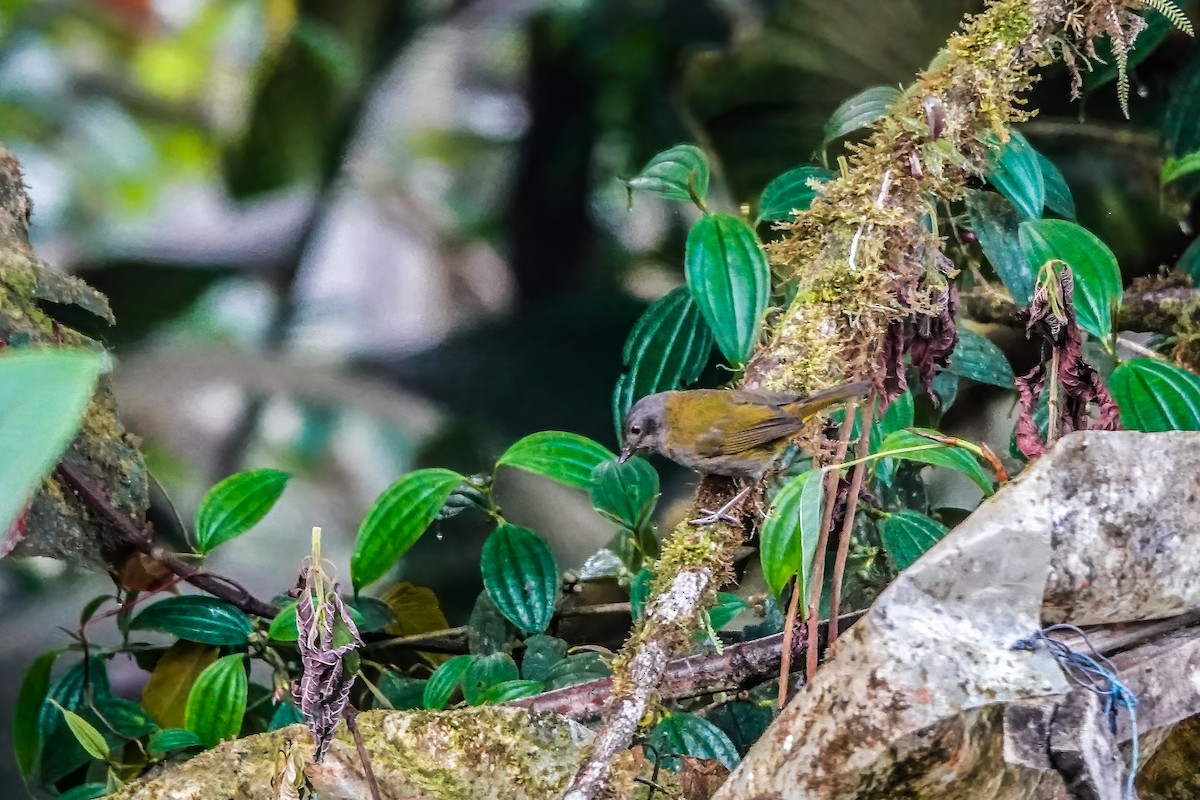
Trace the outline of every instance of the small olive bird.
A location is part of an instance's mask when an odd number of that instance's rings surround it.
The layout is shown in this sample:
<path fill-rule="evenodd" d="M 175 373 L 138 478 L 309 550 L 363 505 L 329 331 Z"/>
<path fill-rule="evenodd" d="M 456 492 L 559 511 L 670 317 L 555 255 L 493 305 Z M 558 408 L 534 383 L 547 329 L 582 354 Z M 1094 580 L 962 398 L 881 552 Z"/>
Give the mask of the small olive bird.
<path fill-rule="evenodd" d="M 751 390 L 723 390 L 703 389 L 660 392 L 640 399 L 627 414 L 623 430 L 622 463 L 637 452 L 653 451 L 700 473 L 758 480 L 772 467 L 792 436 L 799 432 L 808 420 L 835 403 L 867 393 L 869 382 L 856 381 L 806 396 Z M 694 522 L 701 524 L 729 518 L 728 511 L 744 498 L 752 487 L 747 487 L 720 510 Z"/>

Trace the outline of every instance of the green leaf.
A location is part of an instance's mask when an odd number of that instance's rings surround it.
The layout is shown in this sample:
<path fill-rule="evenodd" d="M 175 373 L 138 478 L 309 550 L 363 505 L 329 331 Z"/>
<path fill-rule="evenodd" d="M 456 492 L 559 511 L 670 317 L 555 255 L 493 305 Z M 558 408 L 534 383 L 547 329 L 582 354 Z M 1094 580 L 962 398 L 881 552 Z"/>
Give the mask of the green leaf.
<path fill-rule="evenodd" d="M 695 145 L 680 144 L 654 155 L 639 174 L 627 182 L 629 189 L 650 193 L 672 200 L 692 200 L 703 209 L 709 182 L 709 166 L 707 158 L 703 151 Z"/>
<path fill-rule="evenodd" d="M 380 631 L 396 622 L 395 615 L 387 604 L 379 599 L 363 595 L 358 597 L 348 596 L 343 598 L 345 604 L 360 633 Z"/>
<path fill-rule="evenodd" d="M 528 637 L 525 641 L 525 649 L 521 665 L 521 678 L 533 681 L 543 681 L 552 667 L 562 661 L 566 654 L 568 647 L 567 642 L 559 638 L 542 634 L 538 634 Z"/>
<path fill-rule="evenodd" d="M 654 509 L 659 493 L 659 479 L 656 471 L 644 458 L 634 457 L 623 463 L 613 460 L 602 462 L 592 474 L 591 500 L 593 507 L 600 513 L 624 529 L 633 532 L 646 523 Z"/>
<path fill-rule="evenodd" d="M 497 467 L 502 465 L 520 469 L 549 478 L 574 488 L 589 490 L 591 485 L 591 476 L 596 467 L 604 461 L 616 459 L 615 454 L 596 442 L 578 434 L 553 431 L 530 434 L 510 446 L 497 462 Z"/>
<path fill-rule="evenodd" d="M 462 688 L 464 698 L 468 704 L 474 706 L 479 705 L 485 701 L 485 693 L 496 685 L 519 679 L 519 672 L 514 660 L 507 653 L 500 652 L 485 656 L 476 657 L 469 665 L 462 677 Z"/>
<path fill-rule="evenodd" d="M 96 798 L 101 798 L 111 793 L 109 786 L 104 783 L 93 782 L 79 785 L 57 796 L 56 800 L 93 800 Z"/>
<path fill-rule="evenodd" d="M 468 620 L 468 633 L 469 653 L 476 655 L 487 655 L 504 649 L 515 632 L 512 626 L 491 598 L 486 589 L 479 593 Z"/>
<path fill-rule="evenodd" d="M 901 96 L 900 89 L 890 86 L 878 86 L 868 88 L 845 101 L 835 110 L 825 125 L 821 149 L 823 150 L 833 141 L 855 131 L 869 126 L 887 114 L 890 108 Z"/>
<path fill-rule="evenodd" d="M 978 485 L 987 496 L 994 493 L 991 480 L 971 453 L 957 447 L 940 443 L 919 434 L 923 432 L 940 436 L 935 430 L 917 429 L 896 431 L 885 438 L 876 454 L 903 459 L 936 466 L 946 467 L 963 473 Z"/>
<path fill-rule="evenodd" d="M 244 664 L 245 654 L 232 654 L 219 659 L 204 670 L 197 679 L 189 695 L 185 717 L 185 727 L 196 733 L 206 747 L 214 747 L 222 741 L 235 739 L 240 731 L 247 703 L 248 685 Z"/>
<path fill-rule="evenodd" d="M 613 399 L 613 410 L 618 440 L 621 436 L 624 419 L 634 401 L 650 394 L 687 387 L 698 379 L 709 358 L 713 345 L 713 336 L 688 288 L 685 284 L 677 287 L 651 304 L 643 313 L 631 331 L 624 345 L 623 363 L 629 370 L 618 380 Z"/>
<path fill-rule="evenodd" d="M 766 258 L 752 229 L 739 218 L 725 213 L 705 216 L 694 225 L 688 235 L 685 256 L 685 267 L 688 286 L 722 353 L 735 365 L 744 364 L 758 338 L 760 326 L 770 291 L 770 274 Z"/>
<path fill-rule="evenodd" d="M 948 529 L 940 523 L 927 516 L 916 511 L 906 509 L 886 515 L 879 529 L 882 542 L 898 571 L 903 571 L 948 533 Z"/>
<path fill-rule="evenodd" d="M 351 560 L 351 578 L 356 591 L 378 579 L 414 544 L 433 521 L 450 494 L 466 478 L 449 469 L 431 468 L 417 470 L 400 478 L 382 493 L 368 512 L 359 527 Z"/>
<path fill-rule="evenodd" d="M 1036 274 L 1043 264 L 1052 260 L 1063 261 L 1071 267 L 1074 277 L 1077 317 L 1079 326 L 1100 339 L 1107 338 L 1112 326 L 1112 313 L 1114 305 L 1119 304 L 1122 296 L 1122 286 L 1120 270 L 1113 252 L 1095 235 L 1078 224 L 1064 220 L 1043 220 L 1022 222 L 1019 231 L 1021 245 L 1031 269 Z"/>
<path fill-rule="evenodd" d="M 39 723 L 42 708 L 49 692 L 51 672 L 55 661 L 62 651 L 56 650 L 42 654 L 35 660 L 24 676 L 18 695 L 13 724 L 13 747 L 17 763 L 22 776 L 27 783 L 32 779 L 41 750 L 42 740 Z"/>
<path fill-rule="evenodd" d="M 634 577 L 630 585 L 630 594 L 631 612 L 634 620 L 638 619 L 643 615 L 645 603 L 649 600 L 653 572 L 644 566 Z"/>
<path fill-rule="evenodd" d="M 158 729 L 158 725 L 154 721 L 148 711 L 139 704 L 125 699 L 113 697 L 105 697 L 93 702 L 94 711 L 103 730 L 103 734 L 110 743 L 119 747 L 125 739 L 142 737 Z"/>
<path fill-rule="evenodd" d="M 612 672 L 597 652 L 578 652 L 567 656 L 548 671 L 544 681 L 546 691 L 610 676 Z"/>
<path fill-rule="evenodd" d="M 810 166 L 802 166 L 788 171 L 773 179 L 761 193 L 757 222 L 770 221 L 776 222 L 789 221 L 795 218 L 797 212 L 806 210 L 819 192 L 813 185 L 826 182 L 834 178 L 834 172 L 823 168 Z"/>
<path fill-rule="evenodd" d="M 791 479 L 778 492 L 763 524 L 760 539 L 760 556 L 765 580 L 772 593 L 777 597 L 793 575 L 801 575 L 797 588 L 803 597 L 807 595 L 822 515 L 824 471 L 813 468 Z"/>
<path fill-rule="evenodd" d="M 129 627 L 134 630 L 151 630 L 163 632 L 182 639 L 212 645 L 244 645 L 253 629 L 253 624 L 247 615 L 229 603 L 203 595 L 188 595 L 167 598 L 147 607 L 132 620 Z"/>
<path fill-rule="evenodd" d="M 962 327 L 958 327 L 959 341 L 946 368 L 950 373 L 982 383 L 1009 389 L 1015 388 L 1015 377 L 1011 366 L 1001 350 L 987 338 Z"/>
<path fill-rule="evenodd" d="M 708 610 L 709 623 L 713 631 L 720 631 L 727 625 L 739 614 L 750 607 L 749 603 L 738 595 L 727 592 L 718 592 L 716 600 Z"/>
<path fill-rule="evenodd" d="M 439 666 L 427 679 L 423 694 L 423 707 L 427 710 L 442 710 L 461 683 L 465 674 L 470 666 L 479 656 L 465 654 L 452 657 Z"/>
<path fill-rule="evenodd" d="M 257 469 L 233 474 L 213 486 L 204 497 L 197 512 L 195 525 L 197 551 L 206 555 L 220 545 L 244 533 L 264 518 L 278 500 L 291 476 L 287 473 L 273 469 Z"/>
<path fill-rule="evenodd" d="M 297 601 L 293 600 L 284 604 L 268 628 L 268 638 L 273 641 L 280 642 L 294 642 L 298 640 L 299 634 L 297 623 Z M 367 626 L 367 621 L 359 610 L 347 601 L 346 606 L 348 614 L 360 632 L 370 630 Z"/>
<path fill-rule="evenodd" d="M 1164 186 L 1184 176 L 1200 171 L 1200 151 L 1195 151 L 1180 157 L 1168 157 L 1161 168 L 1160 177 L 1160 185 Z"/>
<path fill-rule="evenodd" d="M 1036 220 L 1041 218 L 1046 196 L 1044 180 L 1038 153 L 1021 134 L 1010 130 L 1010 139 L 1001 154 L 996 166 L 988 177 L 989 182 L 999 190 L 1026 219 Z"/>
<path fill-rule="evenodd" d="M 1162 139 L 1168 156 L 1178 157 L 1200 149 L 1200 98 L 1200 51 L 1193 48 L 1183 70 L 1176 72 L 1169 90 L 1169 99 L 1161 126 Z M 1143 39 L 1144 33 L 1137 38 L 1139 42 Z"/>
<path fill-rule="evenodd" d="M 172 752 L 203 746 L 203 743 L 195 732 L 182 728 L 170 728 L 156 731 L 150 737 L 147 743 L 147 750 L 152 757 L 161 758 Z"/>
<path fill-rule="evenodd" d="M 497 705 L 521 698 L 540 694 L 544 689 L 543 683 L 535 680 L 519 679 L 514 679 L 495 684 L 484 691 L 480 699 L 480 704 L 491 705 Z"/>
<path fill-rule="evenodd" d="M 1123 362 L 1113 371 L 1109 381 L 1109 388 L 1119 407 L 1122 425 L 1127 429 L 1152 432 L 1175 430 L 1200 430 L 1200 377 L 1167 361 L 1145 358 L 1139 358 Z"/>
<path fill-rule="evenodd" d="M 1071 221 L 1076 221 L 1076 209 L 1072 193 L 1063 175 L 1050 159 L 1043 154 L 1039 152 L 1038 159 L 1045 185 L 1045 207 Z"/>
<path fill-rule="evenodd" d="M 267 730 L 272 731 L 303 722 L 303 717 L 299 710 L 291 700 L 285 700 L 277 705 L 268 724 Z"/>
<path fill-rule="evenodd" d="M 740 759 L 737 749 L 722 730 L 704 718 L 694 714 L 681 712 L 668 712 L 655 727 L 651 735 L 651 742 L 659 757 L 659 762 L 663 767 L 675 770 L 679 769 L 679 758 L 669 756 L 688 756 L 719 761 L 730 770 L 734 769 Z"/>
<path fill-rule="evenodd" d="M 395 710 L 411 710 L 423 708 L 424 694 L 427 680 L 409 677 L 390 670 L 384 670 L 377 681 L 377 688 L 384 695 Z"/>
<path fill-rule="evenodd" d="M 971 228 L 978 238 L 985 257 L 1019 306 L 1026 307 L 1031 303 L 1035 276 L 1022 249 L 1019 236 L 1020 216 L 1010 202 L 997 193 L 977 190 L 967 192 L 966 203 Z"/>
<path fill-rule="evenodd" d="M 55 783 L 87 763 L 90 757 L 80 746 L 66 725 L 63 716 L 56 708 L 56 704 L 74 711 L 85 711 L 88 697 L 95 703 L 112 697 L 104 660 L 98 657 L 92 656 L 72 666 L 51 682 L 46 701 L 42 705 L 38 720 L 38 728 L 41 745 L 41 756 L 38 762 L 36 783 L 47 784 Z"/>
<path fill-rule="evenodd" d="M 1177 269 L 1190 277 L 1193 284 L 1200 285 L 1200 238 L 1197 238 L 1191 243 L 1180 257 L 1176 265 Z"/>
<path fill-rule="evenodd" d="M 107 359 L 99 353 L 61 349 L 10 349 L 0 354 L 0 481 L 0 531 L 6 530 L 22 511 L 38 487 L 75 435 L 81 418 L 94 390 L 98 376 L 107 364 Z"/>
<path fill-rule="evenodd" d="M 753 744 L 759 740 L 774 717 L 772 706 L 746 701 L 733 701 L 720 704 L 710 711 L 706 718 L 725 733 L 740 755 L 744 756 Z"/>
<path fill-rule="evenodd" d="M 65 708 L 54 700 L 49 700 L 62 714 L 66 724 L 76 740 L 89 755 L 98 760 L 107 761 L 110 754 L 108 745 L 100 731 L 88 721 L 78 714 Z"/>
<path fill-rule="evenodd" d="M 502 524 L 493 531 L 483 545 L 481 559 L 481 568 L 484 587 L 496 606 L 513 625 L 526 633 L 538 633 L 544 631 L 553 616 L 558 590 L 558 567 L 550 547 L 539 535 L 529 529 L 509 524 Z"/>

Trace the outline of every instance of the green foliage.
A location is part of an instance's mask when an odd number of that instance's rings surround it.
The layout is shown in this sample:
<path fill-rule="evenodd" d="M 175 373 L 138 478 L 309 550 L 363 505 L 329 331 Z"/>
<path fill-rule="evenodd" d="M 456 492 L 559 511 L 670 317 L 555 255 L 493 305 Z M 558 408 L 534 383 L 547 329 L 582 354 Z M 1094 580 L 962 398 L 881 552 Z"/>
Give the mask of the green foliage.
<path fill-rule="evenodd" d="M 966 205 L 971 228 L 978 238 L 981 249 L 994 270 L 1019 306 L 1027 307 L 1032 299 L 1034 284 L 1034 274 L 1022 249 L 1019 236 L 1020 216 L 1010 202 L 997 193 L 975 190 L 967 194 Z"/>
<path fill-rule="evenodd" d="M 760 556 L 765 580 L 772 593 L 777 597 L 794 574 L 800 576 L 796 590 L 806 597 L 810 589 L 810 580 L 822 516 L 824 471 L 813 469 L 789 480 L 777 494 L 763 524 L 760 539 Z"/>
<path fill-rule="evenodd" d="M 106 358 L 98 353 L 60 349 L 51 350 L 9 349 L 0 355 L 0 443 L 0 464 L 4 464 L 0 492 L 0 530 L 6 530 L 28 501 L 35 490 L 73 438 L 100 374 L 107 364 Z"/>
<path fill-rule="evenodd" d="M 1066 264 L 1072 269 L 1075 285 L 1075 301 L 1078 323 L 1084 330 L 1101 339 L 1109 337 L 1113 323 L 1113 312 L 1122 299 L 1122 284 L 1119 266 L 1111 250 L 1094 234 L 1076 223 L 1063 220 L 1038 220 L 1021 223 L 1019 233 L 1021 244 L 1031 270 L 1035 273 L 1045 264 L 1050 262 Z"/>
<path fill-rule="evenodd" d="M 484 656 L 474 657 L 462 675 L 461 685 L 464 698 L 469 705 L 480 705 L 486 702 L 487 692 L 497 686 L 520 679 L 518 669 L 512 657 L 506 653 L 500 652 Z"/>
<path fill-rule="evenodd" d="M 703 210 L 707 196 L 710 172 L 707 157 L 700 148 L 689 144 L 681 144 L 660 152 L 653 157 L 636 177 L 626 182 L 632 195 L 633 190 L 642 191 L 675 200 L 690 200 Z"/>
<path fill-rule="evenodd" d="M 763 191 L 759 200 L 757 222 L 785 222 L 794 219 L 797 213 L 806 210 L 819 192 L 818 185 L 833 178 L 835 174 L 826 169 L 813 166 L 803 166 L 785 172 L 770 182 Z"/>
<path fill-rule="evenodd" d="M 681 712 L 670 712 L 656 725 L 650 737 L 653 750 L 661 766 L 678 771 L 680 763 L 678 756 L 688 756 L 719 761 L 731 771 L 740 759 L 737 749 L 722 730 L 704 718 L 694 714 Z"/>
<path fill-rule="evenodd" d="M 1036 220 L 1041 218 L 1046 196 L 1046 189 L 1039 154 L 1018 131 L 1009 131 L 1010 138 L 1003 150 L 996 166 L 987 178 L 1013 205 L 1026 219 Z"/>
<path fill-rule="evenodd" d="M 613 673 L 597 652 L 580 652 L 570 654 L 555 664 L 547 671 L 544 682 L 547 691 L 592 680 L 608 677 Z"/>
<path fill-rule="evenodd" d="M 1121 363 L 1110 376 L 1109 388 L 1119 408 L 1123 426 L 1128 429 L 1145 431 L 1200 430 L 1200 377 L 1171 363 L 1157 359 L 1139 358 Z"/>
<path fill-rule="evenodd" d="M 988 495 L 993 494 L 992 482 L 973 455 L 960 447 L 949 445 L 933 440 L 929 436 L 941 436 L 937 432 L 923 429 L 899 430 L 888 435 L 881 444 L 875 456 L 898 458 L 952 469 L 966 475 Z"/>
<path fill-rule="evenodd" d="M 825 151 L 831 143 L 840 138 L 861 129 L 869 126 L 887 114 L 892 105 L 901 97 L 901 91 L 893 86 L 874 86 L 862 91 L 843 102 L 831 115 L 825 125 L 820 150 Z"/>
<path fill-rule="evenodd" d="M 722 353 L 736 366 L 745 362 L 758 338 L 760 326 L 770 292 L 770 274 L 766 259 L 753 230 L 739 218 L 726 214 L 705 216 L 693 226 L 688 236 L 685 257 L 685 269 L 688 286 Z"/>
<path fill-rule="evenodd" d="M 191 730 L 180 728 L 156 730 L 149 738 L 147 744 L 147 751 L 152 757 L 161 758 L 171 753 L 198 747 L 203 747 L 203 743 L 198 735 Z"/>
<path fill-rule="evenodd" d="M 592 477 L 591 499 L 593 507 L 602 515 L 629 532 L 634 533 L 647 524 L 656 504 L 659 494 L 659 480 L 657 472 L 645 459 L 636 456 L 621 464 L 615 460 L 602 462 L 595 470 Z"/>
<path fill-rule="evenodd" d="M 83 749 L 93 758 L 104 761 L 109 759 L 110 753 L 107 743 L 101 733 L 89 722 L 78 714 L 63 707 L 55 701 L 51 700 L 52 705 L 60 711 L 69 730 Z"/>
<path fill-rule="evenodd" d="M 480 697 L 480 704 L 499 704 L 541 693 L 545 688 L 543 683 L 539 681 L 522 679 L 513 679 L 494 684 L 485 690 Z"/>
<path fill-rule="evenodd" d="M 209 553 L 219 545 L 244 533 L 264 518 L 278 500 L 291 476 L 287 473 L 272 469 L 256 469 L 232 475 L 212 487 L 201 502 L 196 517 L 196 543 L 199 553 Z"/>
<path fill-rule="evenodd" d="M 886 514 L 880 526 L 880 534 L 884 547 L 898 571 L 905 570 L 925 552 L 948 533 L 948 529 L 940 523 L 925 515 L 916 511 L 906 509 L 897 512 Z"/>
<path fill-rule="evenodd" d="M 196 734 L 206 747 L 213 747 L 222 741 L 236 738 L 241 729 L 246 708 L 248 688 L 244 654 L 232 654 L 219 659 L 201 672 L 190 692 L 185 715 L 185 727 Z"/>
<path fill-rule="evenodd" d="M 34 776 L 42 744 L 41 732 L 39 728 L 39 719 L 50 688 L 51 671 L 60 651 L 56 650 L 43 654 L 37 658 L 27 671 L 19 689 L 13 724 L 13 741 L 16 760 L 22 777 L 28 784 Z"/>
<path fill-rule="evenodd" d="M 215 645 L 244 645 L 253 629 L 251 621 L 246 614 L 228 603 L 205 596 L 190 595 L 186 596 L 169 597 L 147 607 L 131 621 L 129 627 L 133 630 L 155 630 L 186 640 Z"/>
<path fill-rule="evenodd" d="M 959 342 L 946 368 L 949 373 L 1006 389 L 1015 389 L 1015 377 L 1011 366 L 1001 350 L 988 339 L 965 328 L 958 328 Z"/>
<path fill-rule="evenodd" d="M 553 615 L 558 589 L 558 569 L 554 556 L 547 543 L 536 533 L 525 528 L 509 524 L 503 524 L 496 528 L 484 543 L 481 561 L 481 568 L 484 586 L 495 605 L 514 626 L 528 633 L 539 633 L 545 630 Z"/>
<path fill-rule="evenodd" d="M 1065 178 L 1054 163 L 1044 155 L 1038 152 L 1038 161 L 1045 186 L 1045 207 L 1055 213 L 1071 221 L 1076 221 L 1076 208 L 1074 198 Z"/>
<path fill-rule="evenodd" d="M 591 475 L 599 464 L 607 460 L 615 459 L 615 455 L 605 447 L 579 434 L 550 431 L 528 435 L 510 446 L 497 462 L 497 466 L 507 466 L 520 469 L 549 478 L 574 488 L 588 490 L 591 486 Z"/>
<path fill-rule="evenodd" d="M 565 658 L 568 647 L 567 642 L 559 638 L 542 634 L 537 634 L 526 638 L 525 643 L 525 649 L 520 670 L 522 678 L 531 681 L 544 681 L 552 668 Z"/>
<path fill-rule="evenodd" d="M 445 707 L 450 698 L 462 683 L 465 674 L 477 657 L 473 655 L 459 655 L 449 659 L 442 664 L 430 675 L 425 684 L 423 696 L 423 707 L 427 710 L 439 710 Z"/>

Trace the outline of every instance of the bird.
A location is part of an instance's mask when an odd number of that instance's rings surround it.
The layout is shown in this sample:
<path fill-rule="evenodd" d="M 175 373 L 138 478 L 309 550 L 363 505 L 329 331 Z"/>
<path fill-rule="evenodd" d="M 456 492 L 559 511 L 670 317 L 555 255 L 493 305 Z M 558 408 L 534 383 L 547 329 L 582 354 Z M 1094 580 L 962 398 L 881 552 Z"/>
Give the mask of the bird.
<path fill-rule="evenodd" d="M 867 393 L 871 383 L 855 380 L 808 396 L 748 389 L 695 389 L 660 392 L 643 397 L 634 404 L 626 416 L 622 431 L 622 450 L 618 460 L 623 463 L 637 453 L 654 452 L 704 475 L 721 475 L 758 482 L 774 465 L 789 440 L 802 429 L 806 422 L 831 405 Z M 720 509 L 692 522 L 702 525 L 729 518 L 728 511 L 747 495 L 753 483 Z"/>

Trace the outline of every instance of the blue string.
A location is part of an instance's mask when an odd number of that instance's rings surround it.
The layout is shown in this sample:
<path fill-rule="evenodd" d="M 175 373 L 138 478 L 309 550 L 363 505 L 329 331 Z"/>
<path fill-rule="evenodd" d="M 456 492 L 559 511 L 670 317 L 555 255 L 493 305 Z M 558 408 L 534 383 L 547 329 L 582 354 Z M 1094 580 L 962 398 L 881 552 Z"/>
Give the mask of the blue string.
<path fill-rule="evenodd" d="M 1124 709 L 1129 713 L 1131 737 L 1131 758 L 1124 794 L 1126 800 L 1134 798 L 1134 785 L 1140 758 L 1140 752 L 1136 708 L 1138 701 L 1134 693 L 1118 679 L 1116 667 L 1109 659 L 1099 653 L 1082 630 L 1075 625 L 1057 624 L 1040 630 L 1032 636 L 1015 642 L 1011 648 L 1032 651 L 1044 646 L 1055 659 L 1066 676 L 1079 687 L 1105 697 L 1105 713 L 1111 734 L 1116 734 L 1119 710 Z M 1049 633 L 1066 632 L 1075 634 L 1083 640 L 1088 652 L 1075 652 L 1063 642 L 1050 638 Z"/>

